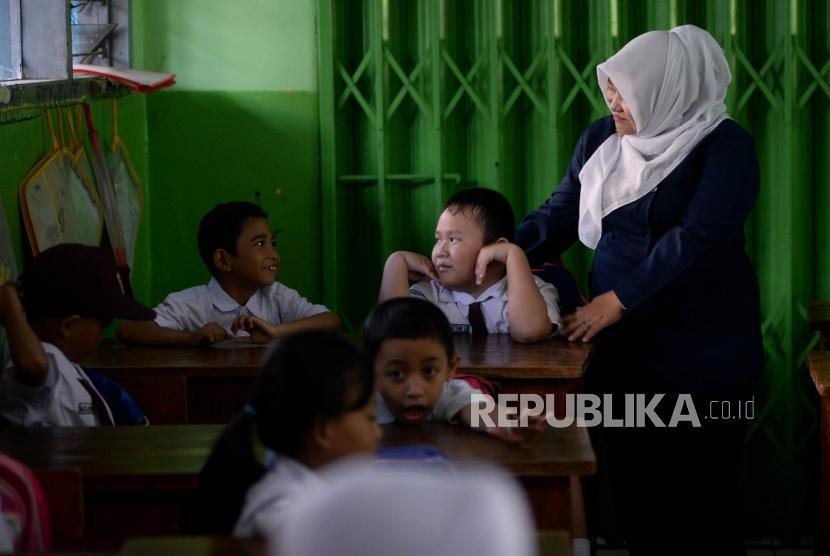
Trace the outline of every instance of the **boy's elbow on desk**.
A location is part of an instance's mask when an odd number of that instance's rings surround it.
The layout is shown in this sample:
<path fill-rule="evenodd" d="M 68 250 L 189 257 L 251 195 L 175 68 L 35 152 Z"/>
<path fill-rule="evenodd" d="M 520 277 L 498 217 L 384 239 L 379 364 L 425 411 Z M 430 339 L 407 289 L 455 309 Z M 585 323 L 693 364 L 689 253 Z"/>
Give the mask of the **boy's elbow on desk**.
<path fill-rule="evenodd" d="M 328 312 L 321 315 L 323 321 L 326 329 L 338 331 L 342 329 L 342 322 L 340 318 L 336 313 L 332 312 Z"/>
<path fill-rule="evenodd" d="M 510 326 L 509 333 L 512 339 L 516 342 L 526 344 L 535 343 L 544 340 L 551 336 L 552 330 L 556 330 L 556 326 L 548 321 L 544 326 L 532 327 L 522 327 Z"/>

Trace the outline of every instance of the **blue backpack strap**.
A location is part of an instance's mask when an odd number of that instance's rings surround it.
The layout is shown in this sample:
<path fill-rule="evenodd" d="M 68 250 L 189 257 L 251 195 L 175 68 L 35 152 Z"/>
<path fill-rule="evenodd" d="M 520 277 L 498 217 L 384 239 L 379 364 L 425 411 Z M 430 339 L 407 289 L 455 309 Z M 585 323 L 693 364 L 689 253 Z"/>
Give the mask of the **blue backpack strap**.
<path fill-rule="evenodd" d="M 149 425 L 149 421 L 135 400 L 120 383 L 102 373 L 82 367 L 88 378 L 107 403 L 113 416 L 116 426 L 144 426 Z"/>

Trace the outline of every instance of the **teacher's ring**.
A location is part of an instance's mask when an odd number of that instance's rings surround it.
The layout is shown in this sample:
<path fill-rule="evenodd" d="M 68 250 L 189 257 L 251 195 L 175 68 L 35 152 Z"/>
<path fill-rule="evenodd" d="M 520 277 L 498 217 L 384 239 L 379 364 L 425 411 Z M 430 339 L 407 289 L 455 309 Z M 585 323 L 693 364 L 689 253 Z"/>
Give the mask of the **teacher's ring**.
<path fill-rule="evenodd" d="M 581 324 L 582 327 L 587 329 L 591 327 L 592 323 L 590 320 L 584 320 Z"/>

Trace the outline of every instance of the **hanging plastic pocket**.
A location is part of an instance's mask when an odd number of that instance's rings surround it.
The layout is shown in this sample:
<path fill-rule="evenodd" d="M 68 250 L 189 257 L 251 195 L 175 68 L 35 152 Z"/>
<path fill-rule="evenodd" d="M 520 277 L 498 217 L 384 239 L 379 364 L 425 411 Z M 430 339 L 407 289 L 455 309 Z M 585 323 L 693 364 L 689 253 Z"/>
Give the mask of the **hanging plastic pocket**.
<path fill-rule="evenodd" d="M 112 108 L 113 133 L 110 162 L 110 174 L 117 204 L 118 218 L 123 235 L 128 264 L 131 268 L 134 263 L 134 255 L 140 220 L 143 201 L 143 192 L 142 185 L 133 167 L 129 154 L 118 133 L 118 117 L 117 102 L 114 98 Z"/>
<path fill-rule="evenodd" d="M 100 201 L 86 171 L 80 166 L 73 150 L 63 143 L 63 123 L 59 121 L 61 127 L 60 142 L 54 128 L 52 113 L 45 109 L 44 114 L 53 142 L 53 149 L 32 168 L 21 184 L 19 192 L 22 216 L 32 251 L 35 255 L 52 246 L 62 243 L 77 243 L 96 246 L 100 244 L 103 227 L 103 218 Z"/>

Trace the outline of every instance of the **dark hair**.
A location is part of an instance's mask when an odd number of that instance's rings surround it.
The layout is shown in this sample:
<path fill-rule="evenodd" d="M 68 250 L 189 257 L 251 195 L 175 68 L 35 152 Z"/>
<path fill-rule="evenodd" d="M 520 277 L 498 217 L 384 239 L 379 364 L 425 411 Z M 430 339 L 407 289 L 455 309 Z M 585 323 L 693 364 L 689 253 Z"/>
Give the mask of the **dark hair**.
<path fill-rule="evenodd" d="M 447 317 L 437 306 L 425 300 L 410 297 L 390 299 L 379 305 L 367 319 L 364 332 L 364 348 L 368 358 L 373 363 L 379 352 L 384 341 L 394 339 L 432 339 L 442 344 L 449 360 L 454 354 L 454 344 Z"/>
<path fill-rule="evenodd" d="M 267 218 L 267 214 L 258 205 L 248 202 L 230 202 L 217 205 L 202 218 L 198 232 L 198 246 L 200 255 L 213 276 L 217 276 L 219 272 L 213 262 L 213 254 L 218 249 L 222 249 L 236 256 L 236 245 L 245 223 L 252 218 Z"/>
<path fill-rule="evenodd" d="M 193 500 L 188 522 L 191 533 L 230 534 L 240 514 L 247 490 L 267 471 L 255 456 L 253 440 L 254 431 L 264 447 L 293 458 L 317 422 L 335 418 L 343 413 L 359 409 L 369 403 L 374 391 L 374 374 L 370 364 L 357 347 L 345 337 L 329 331 L 307 331 L 288 336 L 278 343 L 262 366 L 261 373 L 250 402 L 245 411 L 228 426 L 218 439 L 211 455 L 200 473 L 199 486 Z"/>
<path fill-rule="evenodd" d="M 515 219 L 513 210 L 507 198 L 497 191 L 485 188 L 469 188 L 458 192 L 451 196 L 442 209 L 448 210 L 453 214 L 460 212 L 469 211 L 476 224 L 483 230 L 483 244 L 488 245 L 503 237 L 513 243 L 515 228 Z"/>

